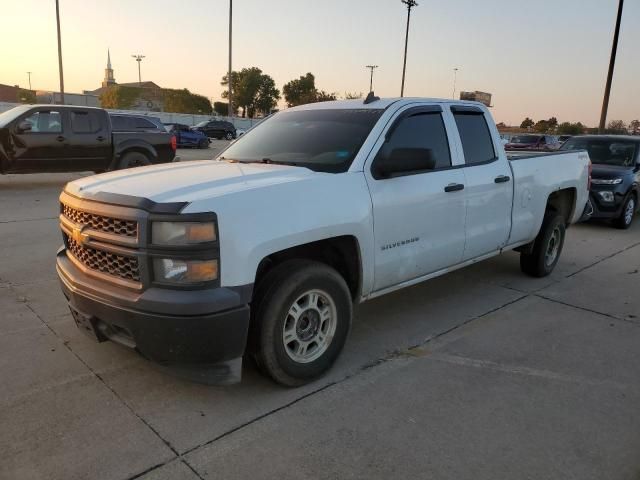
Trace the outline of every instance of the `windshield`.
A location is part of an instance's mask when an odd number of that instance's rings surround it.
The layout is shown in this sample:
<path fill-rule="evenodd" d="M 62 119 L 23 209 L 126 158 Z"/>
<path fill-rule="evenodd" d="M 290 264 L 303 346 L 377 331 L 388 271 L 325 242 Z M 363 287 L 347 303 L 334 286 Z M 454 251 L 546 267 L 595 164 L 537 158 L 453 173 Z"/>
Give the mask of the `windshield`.
<path fill-rule="evenodd" d="M 208 121 L 203 121 L 198 123 L 194 126 L 197 127 L 204 127 L 210 122 Z"/>
<path fill-rule="evenodd" d="M 511 139 L 510 143 L 521 144 L 537 143 L 540 138 L 540 136 L 532 135 L 519 135 L 521 136 L 516 136 Z"/>
<path fill-rule="evenodd" d="M 571 138 L 561 146 L 561 150 L 586 150 L 593 164 L 604 164 L 622 166 L 634 166 L 638 142 L 613 139 L 581 138 Z"/>
<path fill-rule="evenodd" d="M 0 114 L 0 128 L 5 127 L 11 122 L 27 111 L 33 107 L 32 105 L 21 106 L 15 107 L 11 109 Z"/>
<path fill-rule="evenodd" d="M 379 109 L 325 109 L 288 112 L 280 112 L 265 120 L 249 131 L 239 140 L 223 152 L 220 158 L 245 162 L 282 163 L 303 166 L 316 171 L 338 173 L 346 171 L 383 111 Z"/>

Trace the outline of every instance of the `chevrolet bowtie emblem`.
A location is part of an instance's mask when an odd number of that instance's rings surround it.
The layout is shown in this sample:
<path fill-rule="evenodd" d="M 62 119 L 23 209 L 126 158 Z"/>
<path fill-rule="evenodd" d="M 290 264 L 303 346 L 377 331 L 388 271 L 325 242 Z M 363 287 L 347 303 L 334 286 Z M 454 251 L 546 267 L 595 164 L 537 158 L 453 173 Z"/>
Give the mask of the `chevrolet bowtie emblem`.
<path fill-rule="evenodd" d="M 72 236 L 73 240 L 79 244 L 83 244 L 86 240 L 87 236 L 83 233 L 84 225 L 80 227 L 74 227 L 72 231 Z"/>

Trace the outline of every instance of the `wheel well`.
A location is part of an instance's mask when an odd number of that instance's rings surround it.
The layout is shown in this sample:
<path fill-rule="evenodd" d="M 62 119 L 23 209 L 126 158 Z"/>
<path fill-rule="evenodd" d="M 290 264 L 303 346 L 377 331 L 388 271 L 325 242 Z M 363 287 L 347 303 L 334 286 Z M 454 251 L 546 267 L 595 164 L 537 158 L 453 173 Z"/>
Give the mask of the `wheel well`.
<path fill-rule="evenodd" d="M 258 285 L 261 280 L 269 271 L 282 262 L 293 259 L 308 259 L 324 263 L 336 269 L 344 278 L 354 300 L 358 297 L 361 287 L 361 263 L 358 243 L 356 238 L 352 236 L 339 236 L 292 247 L 288 249 L 273 253 L 261 260 L 256 273 L 255 285 Z"/>
<path fill-rule="evenodd" d="M 546 209 L 547 212 L 552 211 L 559 213 L 565 220 L 565 224 L 569 224 L 575 210 L 576 192 L 576 188 L 568 188 L 553 192 L 548 199 Z"/>

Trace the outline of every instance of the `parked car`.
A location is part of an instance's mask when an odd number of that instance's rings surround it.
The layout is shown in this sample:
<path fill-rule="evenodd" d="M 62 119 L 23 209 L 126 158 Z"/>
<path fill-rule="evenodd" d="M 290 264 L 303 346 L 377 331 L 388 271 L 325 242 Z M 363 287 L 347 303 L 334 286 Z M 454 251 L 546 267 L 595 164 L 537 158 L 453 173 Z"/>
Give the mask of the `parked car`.
<path fill-rule="evenodd" d="M 588 197 L 589 159 L 586 152 L 557 152 L 508 160 L 488 108 L 475 102 L 423 99 L 378 99 L 370 95 L 367 99 L 308 104 L 273 114 L 225 149 L 216 160 L 147 168 L 133 178 L 125 173 L 83 178 L 67 184 L 61 196 L 64 246 L 57 254 L 57 271 L 76 323 L 100 341 L 111 340 L 134 348 L 149 359 L 187 371 L 206 372 L 208 381 L 238 381 L 245 352 L 255 357 L 261 369 L 282 385 L 295 386 L 311 381 L 329 369 L 342 349 L 351 325 L 353 303 L 359 303 L 475 263 L 508 250 L 520 251 L 520 267 L 526 274 L 539 277 L 551 274 L 560 257 L 567 227 L 580 218 Z M 106 237 L 100 222 L 85 227 L 84 215 L 127 227 Z"/>
<path fill-rule="evenodd" d="M 558 138 L 558 143 L 562 145 L 563 144 L 569 139 L 572 138 L 572 135 L 560 135 Z"/>
<path fill-rule="evenodd" d="M 16 107 L 0 115 L 0 173 L 29 173 L 63 171 L 105 171 L 174 161 L 176 147 L 176 141 L 174 136 L 166 132 L 124 131 L 113 131 L 109 116 L 105 110 L 97 108 L 53 105 L 26 105 Z"/>
<path fill-rule="evenodd" d="M 164 126 L 158 117 L 123 114 L 116 114 L 110 113 L 109 116 L 111 120 L 112 128 L 113 132 L 133 132 L 137 131 L 158 132 L 164 132 L 165 130 Z"/>
<path fill-rule="evenodd" d="M 640 138 L 636 136 L 600 135 L 573 136 L 561 147 L 560 151 L 586 150 L 593 164 L 592 178 L 590 192 L 590 201 L 592 209 L 591 218 L 598 219 L 611 219 L 617 228 L 626 229 L 630 227 L 639 208 L 640 194 Z"/>
<path fill-rule="evenodd" d="M 223 139 L 231 140 L 237 138 L 237 134 L 235 126 L 231 123 L 227 121 L 217 120 L 209 120 L 198 123 L 191 129 L 201 131 L 210 138 Z"/>
<path fill-rule="evenodd" d="M 517 135 L 511 138 L 511 140 L 505 146 L 505 150 L 530 150 L 549 151 L 557 149 L 558 142 L 552 135 L 542 135 L 526 134 L 524 135 Z"/>
<path fill-rule="evenodd" d="M 172 123 L 174 124 L 165 124 L 164 126 L 168 132 L 176 136 L 177 142 L 177 146 L 180 148 L 189 147 L 205 149 L 205 148 L 209 148 L 209 139 L 204 133 L 198 130 L 192 130 L 188 125 Z"/>

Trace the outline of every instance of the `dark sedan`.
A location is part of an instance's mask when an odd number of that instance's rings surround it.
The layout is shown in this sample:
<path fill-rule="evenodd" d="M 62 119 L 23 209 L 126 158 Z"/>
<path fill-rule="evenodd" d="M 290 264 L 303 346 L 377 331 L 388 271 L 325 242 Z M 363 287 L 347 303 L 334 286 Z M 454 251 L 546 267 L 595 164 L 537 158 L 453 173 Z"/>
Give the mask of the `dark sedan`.
<path fill-rule="evenodd" d="M 590 199 L 593 210 L 591 218 L 598 218 L 611 219 L 616 227 L 626 229 L 630 227 L 638 210 L 638 202 L 640 198 L 640 137 L 628 136 L 606 136 L 592 135 L 573 137 L 567 140 L 562 146 L 560 150 L 586 150 L 589 154 L 593 166 Z"/>
<path fill-rule="evenodd" d="M 558 143 L 555 138 L 549 135 L 525 134 L 523 135 L 518 135 L 511 138 L 509 142 L 505 146 L 505 150 L 509 151 L 524 150 L 530 150 L 543 151 L 554 150 L 558 147 Z"/>
<path fill-rule="evenodd" d="M 237 134 L 235 126 L 231 123 L 227 121 L 217 120 L 211 120 L 198 123 L 191 129 L 204 133 L 207 137 L 211 138 L 231 140 L 236 138 Z"/>

